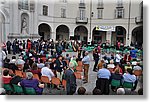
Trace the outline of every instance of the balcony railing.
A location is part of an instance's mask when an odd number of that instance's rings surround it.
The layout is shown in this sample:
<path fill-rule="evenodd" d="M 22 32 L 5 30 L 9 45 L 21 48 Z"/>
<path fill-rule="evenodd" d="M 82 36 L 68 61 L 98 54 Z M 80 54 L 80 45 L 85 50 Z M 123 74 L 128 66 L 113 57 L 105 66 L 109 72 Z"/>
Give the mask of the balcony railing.
<path fill-rule="evenodd" d="M 85 8 L 85 3 L 79 3 L 79 8 Z"/>
<path fill-rule="evenodd" d="M 76 23 L 87 24 L 88 22 L 88 18 L 85 17 L 85 18 L 76 17 Z"/>
<path fill-rule="evenodd" d="M 118 3 L 116 8 L 123 8 L 123 3 Z"/>
<path fill-rule="evenodd" d="M 139 17 L 135 17 L 135 22 L 136 24 L 143 23 L 143 17 L 141 16 L 137 16 Z"/>

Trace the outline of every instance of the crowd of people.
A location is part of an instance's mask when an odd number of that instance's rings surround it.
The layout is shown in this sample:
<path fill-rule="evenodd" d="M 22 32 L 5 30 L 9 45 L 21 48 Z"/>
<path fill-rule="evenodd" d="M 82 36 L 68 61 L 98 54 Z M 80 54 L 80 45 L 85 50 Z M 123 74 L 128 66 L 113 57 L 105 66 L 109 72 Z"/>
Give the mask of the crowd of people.
<path fill-rule="evenodd" d="M 80 43 L 76 41 L 72 42 L 67 42 L 66 40 L 62 41 L 58 41 L 54 42 L 53 40 L 49 40 L 45 41 L 41 40 L 33 41 L 28 39 L 27 41 L 23 40 L 23 41 L 15 39 L 13 42 L 8 41 L 2 48 L 3 71 L 2 76 L 3 84 L 9 85 L 13 88 L 13 84 L 20 86 L 24 89 L 25 88 L 33 88 L 38 95 L 43 94 L 43 89 L 46 87 L 51 88 L 52 84 L 52 79 L 57 77 L 60 81 L 60 85 L 53 85 L 57 90 L 61 90 L 62 85 L 65 90 L 66 88 L 66 95 L 72 95 L 77 92 L 80 96 L 86 94 L 86 89 L 83 87 L 79 87 L 77 90 L 76 76 L 74 73 L 79 71 L 76 69 L 79 65 L 79 62 L 82 62 L 82 68 L 84 77 L 80 80 L 83 80 L 84 84 L 89 82 L 89 72 L 91 60 L 90 55 L 92 53 L 95 63 L 93 67 L 93 71 L 97 74 L 97 78 L 96 82 L 95 87 L 92 91 L 92 95 L 110 95 L 110 87 L 111 85 L 111 90 L 117 94 L 126 94 L 125 91 L 124 83 L 132 84 L 131 91 L 135 90 L 138 82 L 142 76 L 142 73 L 138 76 L 134 74 L 136 70 L 141 71 L 143 70 L 143 64 L 142 66 L 143 61 L 142 57 L 138 59 L 137 54 L 138 50 L 133 47 L 124 47 L 121 43 L 121 48 L 119 44 L 113 47 L 118 50 L 115 53 L 110 51 L 106 52 L 111 48 L 108 42 L 96 45 L 91 53 L 84 49 L 89 45 Z M 72 56 L 67 53 L 65 56 L 61 54 L 69 49 L 71 49 L 76 52 L 77 52 L 77 56 Z M 44 76 L 48 77 L 49 83 L 47 84 L 40 80 Z M 25 74 L 23 77 L 16 75 L 16 70 L 20 71 Z M 118 80 L 120 85 L 116 86 L 112 84 L 114 80 L 118 82 Z M 8 58 L 6 54 L 13 54 L 12 58 Z M 129 50 L 125 53 L 121 53 L 125 48 Z M 39 79 L 34 78 L 34 74 L 37 74 Z M 66 85 L 64 87 L 63 83 L 64 79 L 66 81 Z M 104 56 L 102 53 L 102 49 L 104 49 Z M 6 94 L 14 94 L 13 92 L 9 93 L 10 91 Z M 142 85 L 140 89 L 140 93 L 141 95 Z M 18 58 L 17 59 L 16 54 L 18 54 Z M 3 88 L 7 91 L 7 89 Z"/>

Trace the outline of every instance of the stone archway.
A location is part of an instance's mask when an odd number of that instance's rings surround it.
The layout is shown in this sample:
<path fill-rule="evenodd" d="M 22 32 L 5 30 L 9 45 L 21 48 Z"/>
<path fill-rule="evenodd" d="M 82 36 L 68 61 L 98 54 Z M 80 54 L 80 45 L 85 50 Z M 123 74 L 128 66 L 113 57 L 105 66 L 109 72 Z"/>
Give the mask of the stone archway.
<path fill-rule="evenodd" d="M 96 27 L 95 27 L 92 32 L 93 37 L 92 40 L 93 42 L 94 40 L 94 43 L 97 43 L 95 44 L 100 43 L 104 43 L 106 40 L 106 31 L 102 31 L 96 30 Z"/>
<path fill-rule="evenodd" d="M 88 29 L 84 26 L 77 26 L 74 31 L 74 40 L 79 40 L 85 43 L 87 43 L 88 37 Z"/>
<path fill-rule="evenodd" d="M 56 29 L 56 40 L 66 40 L 64 39 L 69 40 L 69 28 L 65 25 L 59 25 Z"/>
<path fill-rule="evenodd" d="M 117 40 L 118 41 L 124 44 L 126 44 L 126 29 L 124 27 L 120 26 L 116 26 L 115 32 L 112 33 L 112 42 L 115 46 L 116 44 Z"/>
<path fill-rule="evenodd" d="M 143 26 L 138 26 L 140 27 L 137 27 L 132 30 L 132 34 L 131 41 L 133 45 L 136 45 L 137 43 L 137 46 L 142 46 L 143 42 Z"/>
<path fill-rule="evenodd" d="M 41 37 L 42 40 L 47 40 L 51 39 L 51 35 L 50 37 L 51 33 L 51 28 L 48 24 L 44 23 L 43 23 L 39 25 L 38 28 L 38 32 Z"/>

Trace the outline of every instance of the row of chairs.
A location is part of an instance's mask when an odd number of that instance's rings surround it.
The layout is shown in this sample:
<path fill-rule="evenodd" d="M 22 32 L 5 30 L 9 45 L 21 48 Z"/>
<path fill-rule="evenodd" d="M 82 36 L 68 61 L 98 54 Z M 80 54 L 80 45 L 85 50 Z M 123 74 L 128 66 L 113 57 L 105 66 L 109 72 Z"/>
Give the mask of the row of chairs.
<path fill-rule="evenodd" d="M 122 86 L 123 88 L 128 88 L 132 89 L 134 86 L 134 84 L 132 83 L 126 82 L 122 82 L 124 83 L 120 82 L 120 80 L 118 80 L 112 79 L 111 84 L 111 86 L 117 87 L 117 88 Z M 121 86 L 121 83 L 123 84 Z"/>
<path fill-rule="evenodd" d="M 24 87 L 23 89 L 22 87 L 15 84 L 12 84 L 12 86 L 9 84 L 3 84 L 4 89 L 6 90 L 6 94 L 10 95 L 13 94 L 19 95 L 23 94 L 28 95 L 36 95 L 36 92 L 34 88 Z"/>

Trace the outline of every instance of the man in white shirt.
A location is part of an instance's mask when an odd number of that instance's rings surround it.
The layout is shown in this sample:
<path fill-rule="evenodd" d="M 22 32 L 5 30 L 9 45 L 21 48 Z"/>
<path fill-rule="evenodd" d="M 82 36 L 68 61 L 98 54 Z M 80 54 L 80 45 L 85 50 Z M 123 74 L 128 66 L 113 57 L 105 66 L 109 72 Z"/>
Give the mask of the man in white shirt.
<path fill-rule="evenodd" d="M 51 82 L 52 77 L 54 77 L 54 74 L 50 68 L 50 66 L 47 62 L 45 65 L 46 66 L 42 68 L 41 72 L 42 76 L 47 76 Z"/>
<path fill-rule="evenodd" d="M 121 57 L 119 53 L 119 51 L 117 51 L 116 54 L 116 63 L 120 63 Z"/>

